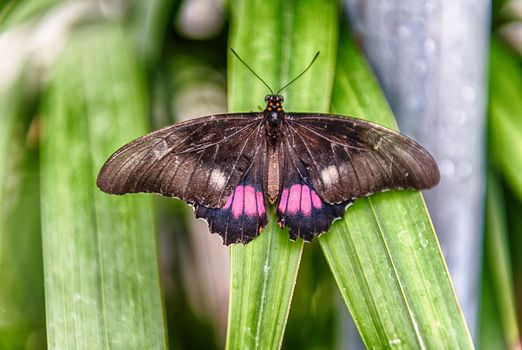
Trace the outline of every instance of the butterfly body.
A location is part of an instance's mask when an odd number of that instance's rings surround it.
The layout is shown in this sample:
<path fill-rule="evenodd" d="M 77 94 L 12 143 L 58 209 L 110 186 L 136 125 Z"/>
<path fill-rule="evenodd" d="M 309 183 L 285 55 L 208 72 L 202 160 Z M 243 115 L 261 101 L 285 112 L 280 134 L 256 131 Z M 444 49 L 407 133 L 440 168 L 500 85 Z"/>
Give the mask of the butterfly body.
<path fill-rule="evenodd" d="M 263 112 L 263 116 L 266 128 L 268 157 L 267 192 L 268 201 L 273 204 L 276 202 L 279 191 L 280 184 L 279 159 L 279 145 L 284 134 L 284 124 L 285 120 L 284 111 L 282 107 L 284 99 L 281 95 L 268 95 L 264 98 L 267 105 Z"/>
<path fill-rule="evenodd" d="M 280 95 L 269 95 L 265 97 L 266 107 L 262 113 L 235 113 L 204 117 L 170 126 L 144 136 L 124 146 L 109 158 L 100 171 L 97 183 L 100 189 L 108 193 L 117 194 L 140 192 L 151 192 L 182 199 L 194 206 L 196 216 L 206 220 L 212 232 L 222 235 L 225 244 L 246 243 L 256 237 L 267 224 L 269 207 L 273 204 L 280 226 L 288 228 L 292 240 L 301 237 L 308 241 L 327 230 L 333 221 L 343 215 L 347 206 L 359 197 L 394 188 L 421 189 L 433 187 L 439 180 L 439 173 L 435 162 L 428 152 L 412 140 L 396 132 L 363 120 L 323 114 L 286 113 L 283 108 L 284 98 Z"/>

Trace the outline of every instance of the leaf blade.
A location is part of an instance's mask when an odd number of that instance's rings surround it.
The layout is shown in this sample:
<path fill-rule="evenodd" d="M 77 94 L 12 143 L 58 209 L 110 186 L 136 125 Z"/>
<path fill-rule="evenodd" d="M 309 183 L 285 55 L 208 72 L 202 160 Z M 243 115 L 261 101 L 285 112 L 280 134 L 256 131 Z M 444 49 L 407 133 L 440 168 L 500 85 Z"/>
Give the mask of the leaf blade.
<path fill-rule="evenodd" d="M 297 82 L 285 90 L 287 110 L 303 109 L 324 111 L 328 109 L 334 69 L 337 34 L 338 3 L 330 0 L 321 2 L 311 1 L 289 2 L 273 0 L 272 1 L 232 2 L 233 16 L 230 38 L 231 45 L 275 91 L 300 73 L 312 59 L 317 50 L 321 51 L 321 59 Z M 302 251 L 303 241 L 290 242 L 288 234 L 275 224 L 276 218 L 272 213 L 270 223 L 257 238 L 246 246 L 236 245 L 231 248 L 231 266 L 232 272 L 227 349 L 279 349 L 281 345 Z M 229 106 L 232 111 L 252 110 L 267 92 L 261 82 L 253 82 L 253 76 L 233 58 L 229 56 Z M 327 74 L 321 71 L 321 67 L 328 70 Z"/>
<path fill-rule="evenodd" d="M 446 347 L 473 348 L 471 338 L 456 300 L 447 269 L 443 261 L 439 246 L 422 198 L 419 193 L 406 191 L 392 191 L 357 200 L 348 210 L 344 219 L 334 223 L 330 232 L 320 237 L 320 242 L 341 292 L 367 347 L 412 347 L 417 348 Z M 334 112 L 361 117 L 371 117 L 375 121 L 389 127 L 396 126 L 390 110 L 368 68 L 352 41 L 345 35 L 341 40 L 337 77 L 332 104 Z"/>
<path fill-rule="evenodd" d="M 42 148 L 42 215 L 48 342 L 49 348 L 100 348 L 113 347 L 162 349 L 166 348 L 162 305 L 158 271 L 151 200 L 142 198 L 110 197 L 100 192 L 95 185 L 96 174 L 104 158 L 124 142 L 143 133 L 145 128 L 145 99 L 139 80 L 140 70 L 134 61 L 126 38 L 116 25 L 86 26 L 75 33 L 53 73 L 49 90 L 44 99 L 44 140 Z"/>

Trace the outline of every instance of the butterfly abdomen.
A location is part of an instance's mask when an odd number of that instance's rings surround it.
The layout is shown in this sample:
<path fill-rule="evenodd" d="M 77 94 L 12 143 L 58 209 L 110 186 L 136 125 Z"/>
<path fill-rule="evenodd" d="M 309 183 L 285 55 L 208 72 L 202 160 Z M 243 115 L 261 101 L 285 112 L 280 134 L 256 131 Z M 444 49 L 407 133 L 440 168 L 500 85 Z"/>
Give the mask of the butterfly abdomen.
<path fill-rule="evenodd" d="M 267 194 L 268 200 L 272 203 L 276 202 L 280 187 L 280 169 L 278 147 L 268 147 L 268 159 L 267 182 Z"/>

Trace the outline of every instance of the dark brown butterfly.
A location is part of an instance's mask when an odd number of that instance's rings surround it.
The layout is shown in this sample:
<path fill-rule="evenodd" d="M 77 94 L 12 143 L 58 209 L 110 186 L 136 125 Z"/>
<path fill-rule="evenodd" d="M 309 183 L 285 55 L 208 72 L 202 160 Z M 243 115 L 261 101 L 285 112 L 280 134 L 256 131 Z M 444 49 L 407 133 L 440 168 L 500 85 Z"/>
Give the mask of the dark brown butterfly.
<path fill-rule="evenodd" d="M 439 172 L 435 161 L 427 151 L 408 137 L 379 125 L 358 119 L 325 114 L 286 113 L 283 109 L 283 95 L 271 94 L 265 97 L 266 107 L 262 113 L 234 113 L 208 116 L 172 125 L 139 138 L 122 147 L 108 159 L 99 173 L 97 184 L 102 191 L 112 194 L 150 192 L 182 199 L 195 207 L 196 217 L 206 219 L 212 233 L 220 233 L 226 245 L 234 243 L 247 243 L 256 237 L 267 223 L 269 203 L 274 205 L 279 224 L 288 228 L 292 239 L 301 237 L 307 241 L 327 230 L 335 219 L 343 215 L 347 206 L 357 198 L 390 189 L 428 189 L 439 183 Z"/>

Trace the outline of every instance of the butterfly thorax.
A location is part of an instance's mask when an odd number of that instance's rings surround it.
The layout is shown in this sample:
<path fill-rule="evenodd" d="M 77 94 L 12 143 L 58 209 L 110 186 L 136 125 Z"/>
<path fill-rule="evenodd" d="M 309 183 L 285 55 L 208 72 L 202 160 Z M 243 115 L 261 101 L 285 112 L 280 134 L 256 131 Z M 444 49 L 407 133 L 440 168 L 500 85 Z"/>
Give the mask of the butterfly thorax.
<path fill-rule="evenodd" d="M 263 114 L 267 128 L 266 129 L 269 139 L 274 147 L 276 145 L 282 133 L 282 125 L 284 121 L 284 115 L 283 104 L 284 100 L 283 96 L 279 95 L 267 95 L 265 98 L 266 106 L 265 111 L 264 109 Z"/>

